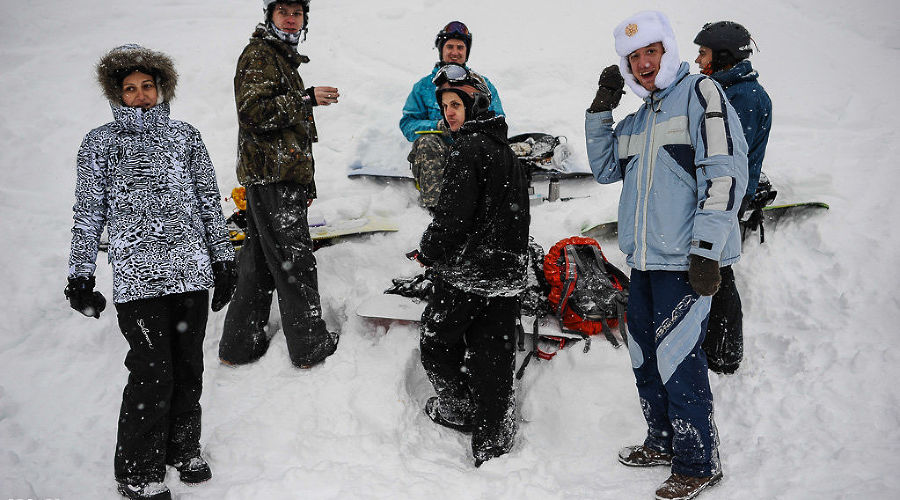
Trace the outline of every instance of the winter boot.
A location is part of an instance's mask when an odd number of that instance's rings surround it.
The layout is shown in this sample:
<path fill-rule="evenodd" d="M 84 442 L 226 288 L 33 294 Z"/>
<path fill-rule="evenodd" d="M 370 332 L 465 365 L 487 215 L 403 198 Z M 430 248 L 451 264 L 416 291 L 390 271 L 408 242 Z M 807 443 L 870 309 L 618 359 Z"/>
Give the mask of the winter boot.
<path fill-rule="evenodd" d="M 130 484 L 119 482 L 117 486 L 118 492 L 126 498 L 134 500 L 171 500 L 172 497 L 168 488 L 163 482 L 155 482 L 139 484 Z"/>
<path fill-rule="evenodd" d="M 440 425 L 465 433 L 473 432 L 474 426 L 472 422 L 471 415 L 459 415 L 447 414 L 448 412 L 440 410 L 439 401 L 438 396 L 432 396 L 427 402 L 425 408 L 425 413 L 431 420 Z"/>
<path fill-rule="evenodd" d="M 706 477 L 694 477 L 673 473 L 659 488 L 656 492 L 656 500 L 686 500 L 694 498 L 703 490 L 708 487 L 712 486 L 722 479 L 723 475 L 720 471 L 712 476 Z"/>
<path fill-rule="evenodd" d="M 662 465 L 671 465 L 673 456 L 671 454 L 654 450 L 643 445 L 624 447 L 619 451 L 618 458 L 619 462 L 626 466 L 635 467 L 648 467 Z"/>
<path fill-rule="evenodd" d="M 205 459 L 198 455 L 198 456 L 182 461 L 177 462 L 170 464 L 178 471 L 182 482 L 190 484 L 194 484 L 204 482 L 212 478 L 212 474 L 209 466 Z"/>
<path fill-rule="evenodd" d="M 328 341 L 317 347 L 310 355 L 309 361 L 298 365 L 302 369 L 309 369 L 321 363 L 336 351 L 338 345 L 340 334 L 336 332 L 327 332 L 328 337 Z"/>
<path fill-rule="evenodd" d="M 513 439 L 509 439 L 508 441 L 498 446 L 491 446 L 473 450 L 474 464 L 477 469 L 479 467 L 485 462 L 489 460 L 503 455 L 507 453 L 512 449 L 513 443 Z"/>

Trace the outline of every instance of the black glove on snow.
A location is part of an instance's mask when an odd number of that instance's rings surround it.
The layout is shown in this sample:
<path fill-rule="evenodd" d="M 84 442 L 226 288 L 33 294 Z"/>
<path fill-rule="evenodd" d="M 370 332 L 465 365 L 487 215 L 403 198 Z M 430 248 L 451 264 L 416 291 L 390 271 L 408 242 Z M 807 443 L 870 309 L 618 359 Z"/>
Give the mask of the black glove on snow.
<path fill-rule="evenodd" d="M 718 262 L 695 254 L 690 254 L 689 275 L 689 282 L 693 290 L 702 296 L 713 296 L 717 291 L 721 282 L 721 277 Z"/>
<path fill-rule="evenodd" d="M 624 92 L 624 80 L 620 72 L 618 65 L 610 65 L 602 71 L 598 81 L 598 88 L 595 97 L 587 111 L 593 112 L 610 111 L 617 107 Z"/>
<path fill-rule="evenodd" d="M 100 313 L 106 308 L 106 298 L 99 292 L 93 290 L 95 285 L 95 276 L 85 277 L 81 276 L 68 278 L 68 284 L 63 292 L 70 303 L 70 305 L 73 309 L 88 317 L 100 318 Z"/>
<path fill-rule="evenodd" d="M 237 283 L 234 261 L 221 261 L 212 263 L 212 267 L 214 276 L 214 290 L 211 307 L 212 311 L 219 311 L 230 301 L 235 290 Z"/>

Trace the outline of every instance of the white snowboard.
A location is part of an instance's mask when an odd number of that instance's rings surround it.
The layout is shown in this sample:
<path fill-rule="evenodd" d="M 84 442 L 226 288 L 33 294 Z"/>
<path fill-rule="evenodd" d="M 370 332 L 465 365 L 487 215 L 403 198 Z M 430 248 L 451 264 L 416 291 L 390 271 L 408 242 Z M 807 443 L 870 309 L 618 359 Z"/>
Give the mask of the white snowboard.
<path fill-rule="evenodd" d="M 386 294 L 382 293 L 370 297 L 359 304 L 356 311 L 357 315 L 367 318 L 417 322 L 421 320 L 422 315 L 427 304 L 424 300 L 406 297 L 394 294 Z"/>

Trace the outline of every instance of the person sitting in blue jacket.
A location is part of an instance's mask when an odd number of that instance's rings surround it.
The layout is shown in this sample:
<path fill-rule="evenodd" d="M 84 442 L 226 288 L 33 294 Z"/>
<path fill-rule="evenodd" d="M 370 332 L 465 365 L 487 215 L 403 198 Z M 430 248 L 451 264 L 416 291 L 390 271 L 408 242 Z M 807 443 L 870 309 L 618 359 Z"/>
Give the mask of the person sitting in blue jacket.
<path fill-rule="evenodd" d="M 413 145 L 408 159 L 421 196 L 422 204 L 430 210 L 437 205 L 445 165 L 451 139 L 443 120 L 442 112 L 435 96 L 436 87 L 432 82 L 438 70 L 446 64 L 453 63 L 465 66 L 471 51 L 472 35 L 464 23 L 457 21 L 451 21 L 436 35 L 435 46 L 440 54 L 440 58 L 429 75 L 424 76 L 413 87 L 403 108 L 403 115 L 399 123 L 402 133 Z M 505 115 L 497 90 L 489 80 L 482 75 L 493 97 L 490 109 L 498 115 Z"/>
<path fill-rule="evenodd" d="M 772 105 L 770 97 L 758 81 L 758 75 L 747 58 L 751 55 L 751 35 L 745 27 L 731 20 L 705 24 L 693 41 L 699 48 L 696 60 L 702 74 L 708 75 L 722 86 L 729 101 L 737 112 L 748 147 L 748 183 L 739 214 L 740 220 L 755 196 L 772 122 Z M 730 374 L 737 370 L 743 356 L 742 305 L 731 266 L 721 267 L 722 283 L 712 302 L 706 340 L 704 346 L 710 369 L 718 373 Z"/>
<path fill-rule="evenodd" d="M 615 48 L 621 61 L 602 70 L 594 100 L 585 114 L 585 132 L 590 168 L 599 183 L 623 182 L 618 209 L 618 244 L 632 270 L 627 310 L 628 346 L 639 398 L 648 429 L 643 443 L 621 449 L 618 458 L 624 465 L 638 467 L 670 465 L 672 474 L 656 491 L 656 499 L 692 498 L 722 478 L 706 357 L 702 349 L 711 300 L 720 283 L 719 266 L 734 264 L 740 258 L 741 242 L 737 214 L 747 181 L 747 145 L 740 131 L 739 119 L 717 82 L 703 75 L 689 75 L 689 64 L 680 60 L 675 37 L 668 19 L 661 12 L 647 11 L 633 15 L 614 28 Z M 618 105 L 625 83 L 644 101 L 638 110 L 615 123 L 611 110 Z"/>

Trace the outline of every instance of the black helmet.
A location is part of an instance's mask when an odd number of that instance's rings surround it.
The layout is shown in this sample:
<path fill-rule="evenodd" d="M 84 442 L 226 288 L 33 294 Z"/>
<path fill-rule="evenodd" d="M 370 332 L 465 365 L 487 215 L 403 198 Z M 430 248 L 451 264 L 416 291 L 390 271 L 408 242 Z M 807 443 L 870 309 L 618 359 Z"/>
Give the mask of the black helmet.
<path fill-rule="evenodd" d="M 452 39 L 457 39 L 463 41 L 465 44 L 467 49 L 466 54 L 466 62 L 468 59 L 470 54 L 472 42 L 472 35 L 465 24 L 460 21 L 452 21 L 445 26 L 436 36 L 435 43 L 435 47 L 441 52 L 446 41 Z"/>
<path fill-rule="evenodd" d="M 751 41 L 751 36 L 748 30 L 738 23 L 731 21 L 720 21 L 705 24 L 694 40 L 695 44 L 710 48 L 713 52 L 712 64 L 714 71 L 718 71 L 726 67 L 731 66 L 747 58 L 752 54 Z"/>
<path fill-rule="evenodd" d="M 450 63 L 440 68 L 432 80 L 436 87 L 436 97 L 440 107 L 443 92 L 451 91 L 458 95 L 462 100 L 466 108 L 466 119 L 470 121 L 489 109 L 492 101 L 492 95 L 490 90 L 482 76 L 458 64 Z M 472 91 L 469 91 L 463 87 L 471 87 Z"/>
<path fill-rule="evenodd" d="M 304 14 L 304 23 L 301 31 L 303 34 L 303 39 L 306 40 L 306 33 L 308 33 L 308 29 L 310 5 L 310 0 L 262 0 L 266 22 L 272 22 L 272 14 L 277 3 L 296 3 L 302 6 Z"/>

